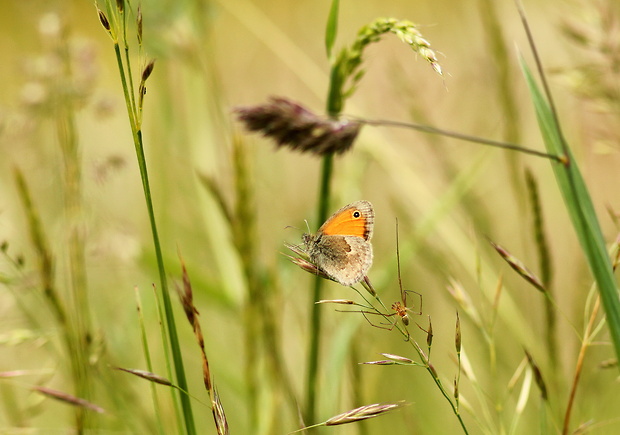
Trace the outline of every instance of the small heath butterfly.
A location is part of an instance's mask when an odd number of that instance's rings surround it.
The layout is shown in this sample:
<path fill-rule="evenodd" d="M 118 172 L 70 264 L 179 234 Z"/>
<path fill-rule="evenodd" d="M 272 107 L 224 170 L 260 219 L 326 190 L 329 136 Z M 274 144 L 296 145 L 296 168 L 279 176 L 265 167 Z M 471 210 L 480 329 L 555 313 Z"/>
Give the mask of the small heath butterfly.
<path fill-rule="evenodd" d="M 318 230 L 316 234 L 304 234 L 303 239 L 310 261 L 318 267 L 335 281 L 345 286 L 350 286 L 364 279 L 372 263 L 373 255 L 371 241 L 374 223 L 374 211 L 370 202 L 362 200 L 348 205 L 335 212 Z"/>

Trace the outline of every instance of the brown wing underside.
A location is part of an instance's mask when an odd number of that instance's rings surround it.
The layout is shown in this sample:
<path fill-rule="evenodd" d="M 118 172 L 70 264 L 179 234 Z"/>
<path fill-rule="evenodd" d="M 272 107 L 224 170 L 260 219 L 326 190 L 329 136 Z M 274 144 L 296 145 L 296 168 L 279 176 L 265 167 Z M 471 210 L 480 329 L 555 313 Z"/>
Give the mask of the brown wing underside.
<path fill-rule="evenodd" d="M 351 236 L 335 236 L 323 235 L 314 245 L 310 251 L 310 256 L 313 263 L 319 265 L 324 272 L 341 284 L 347 286 L 352 285 L 363 279 L 371 265 L 373 256 L 371 244 L 359 237 Z"/>

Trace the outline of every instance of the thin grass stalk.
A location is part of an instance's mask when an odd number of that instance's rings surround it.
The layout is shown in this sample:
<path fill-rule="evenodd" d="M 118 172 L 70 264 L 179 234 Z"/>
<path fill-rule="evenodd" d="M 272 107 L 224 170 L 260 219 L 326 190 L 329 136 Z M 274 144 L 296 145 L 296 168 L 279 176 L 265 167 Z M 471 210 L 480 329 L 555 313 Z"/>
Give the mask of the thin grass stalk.
<path fill-rule="evenodd" d="M 322 311 L 318 305 L 313 303 L 322 299 L 323 278 L 316 276 L 314 281 L 313 294 L 310 322 L 310 338 L 308 371 L 306 389 L 306 409 L 305 418 L 306 422 L 315 422 L 316 402 L 318 385 L 317 383 L 320 354 L 321 330 L 322 319 L 321 314 Z M 333 167 L 333 153 L 323 157 L 319 190 L 318 205 L 318 222 L 323 222 L 328 218 L 328 213 L 330 194 L 330 182 L 332 177 Z"/>
<path fill-rule="evenodd" d="M 154 373 L 145 326 L 141 300 L 139 292 L 136 286 L 135 290 L 136 302 L 140 331 L 140 336 L 147 369 L 149 372 Z M 162 419 L 162 414 L 160 406 L 155 383 L 149 383 L 151 391 L 151 395 L 158 428 L 158 432 L 162 435 L 164 434 Z"/>
<path fill-rule="evenodd" d="M 163 352 L 166 365 L 166 371 L 169 379 L 173 379 L 172 368 L 170 362 L 170 357 L 171 353 L 169 340 L 167 338 L 168 335 L 166 326 L 165 315 L 162 305 L 158 296 L 157 288 L 155 284 L 152 284 L 153 290 L 154 300 L 156 307 L 157 317 L 163 348 Z M 179 397 L 175 394 L 171 392 L 172 396 L 173 405 L 176 417 L 176 422 L 178 426 L 178 432 L 182 434 L 184 425 L 183 420 Z"/>
<path fill-rule="evenodd" d="M 162 326 L 166 331 L 170 345 L 170 351 L 172 358 L 177 384 L 182 391 L 188 391 L 187 384 L 176 326 L 170 298 L 164 262 L 156 224 L 147 167 L 142 138 L 142 133 L 138 126 L 138 121 L 135 117 L 135 113 L 131 107 L 130 93 L 125 75 L 119 44 L 115 42 L 114 46 L 131 127 L 135 150 L 138 163 L 154 246 L 159 275 L 162 303 L 164 314 Z M 195 426 L 189 397 L 185 394 L 179 394 L 186 431 L 190 434 L 195 434 Z M 175 391 L 171 389 L 171 394 L 176 395 Z M 168 361 L 168 352 L 166 352 L 166 361 Z"/>
<path fill-rule="evenodd" d="M 446 399 L 449 403 L 451 407 L 453 412 L 457 418 L 462 429 L 465 434 L 469 433 L 466 426 L 458 407 L 458 402 L 452 400 L 451 396 L 442 383 L 436 370 L 430 362 L 428 358 L 422 349 L 415 340 L 410 340 L 412 345 L 418 354 L 420 358 L 425 365 L 427 370 L 431 376 L 434 382 L 439 389 L 441 393 Z"/>
<path fill-rule="evenodd" d="M 123 7 L 119 12 L 122 22 L 122 27 L 124 47 L 125 63 L 127 70 L 127 79 L 129 83 L 129 89 L 135 89 L 133 81 L 133 77 L 129 55 L 129 47 L 127 35 L 127 17 L 125 13 L 125 9 Z M 130 104 L 128 105 L 133 111 L 133 118 L 137 120 L 139 119 L 139 115 L 136 111 L 137 106 L 135 100 L 135 96 L 133 92 L 129 92 Z"/>
<path fill-rule="evenodd" d="M 585 331 L 582 341 L 574 373 L 573 378 L 563 422 L 562 435 L 566 435 L 569 433 L 570 421 L 573 407 L 575 400 L 577 388 L 581 376 L 586 353 L 587 349 L 591 343 L 591 340 L 593 336 L 592 332 L 594 329 L 594 323 L 598 314 L 600 306 L 600 296 L 597 298 Z"/>
<path fill-rule="evenodd" d="M 306 390 L 306 410 L 304 418 L 307 423 L 315 422 L 316 408 L 318 368 L 320 356 L 321 328 L 322 319 L 320 307 L 313 302 L 322 300 L 322 291 L 323 279 L 317 275 L 314 281 L 310 322 L 310 336 Z M 337 36 L 339 8 L 339 0 L 333 0 L 327 20 L 325 36 L 326 53 L 332 64 L 330 76 L 326 109 L 329 116 L 336 117 L 342 108 L 343 97 L 340 93 L 341 85 L 336 60 L 332 55 L 332 49 Z M 333 153 L 324 155 L 322 162 L 318 201 L 317 216 L 319 225 L 327 219 L 330 196 L 330 185 L 333 169 Z"/>
<path fill-rule="evenodd" d="M 389 126 L 407 128 L 431 134 L 437 134 L 442 136 L 454 138 L 460 140 L 489 146 L 518 152 L 548 159 L 560 162 L 561 158 L 557 155 L 523 147 L 523 146 L 512 143 L 503 142 L 460 133 L 430 126 L 407 122 L 378 119 L 380 120 L 374 120 L 359 118 L 353 118 L 361 123 L 369 125 L 380 126 Z"/>
<path fill-rule="evenodd" d="M 550 92 L 546 81 L 541 62 L 537 54 L 533 39 L 522 9 L 520 11 L 535 59 L 545 92 L 544 96 L 540 91 L 525 61 L 521 57 L 521 65 L 536 111 L 538 123 L 548 152 L 562 155 L 566 162 L 552 165 L 558 186 L 561 192 L 572 223 L 585 256 L 596 281 L 606 315 L 617 358 L 620 359 L 620 301 L 610 259 L 606 251 L 605 243 L 589 192 L 566 140 L 564 138 Z"/>
<path fill-rule="evenodd" d="M 177 384 L 180 390 L 188 391 L 187 381 L 183 365 L 183 361 L 169 292 L 161 246 L 159 239 L 154 210 L 143 143 L 141 127 L 141 120 L 137 119 L 135 101 L 131 95 L 136 91 L 129 86 L 121 52 L 118 40 L 112 32 L 110 32 L 113 40 L 114 49 L 120 76 L 136 153 L 151 230 L 161 286 L 161 295 L 165 317 L 165 326 L 169 340 Z M 179 393 L 186 433 L 191 434 L 196 434 L 195 424 L 189 395 Z M 111 10 L 109 3 L 107 11 Z M 166 352 L 166 361 L 168 356 Z"/>

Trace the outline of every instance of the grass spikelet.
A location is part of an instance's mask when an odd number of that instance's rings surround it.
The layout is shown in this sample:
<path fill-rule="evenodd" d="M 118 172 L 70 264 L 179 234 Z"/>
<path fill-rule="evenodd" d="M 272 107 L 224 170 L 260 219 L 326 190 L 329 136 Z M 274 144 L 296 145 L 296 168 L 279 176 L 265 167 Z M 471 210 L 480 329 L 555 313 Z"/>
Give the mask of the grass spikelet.
<path fill-rule="evenodd" d="M 526 349 L 525 352 L 529 364 L 533 371 L 535 381 L 540 391 L 542 399 L 546 401 L 548 397 L 546 385 L 542 376 L 542 373 L 539 367 L 535 362 L 530 353 Z"/>
<path fill-rule="evenodd" d="M 429 352 L 430 354 L 430 349 L 432 345 L 433 337 L 433 331 L 431 318 L 430 316 L 428 317 L 429 323 L 426 333 L 427 331 L 427 336 L 426 341 Z"/>
<path fill-rule="evenodd" d="M 544 293 L 547 292 L 543 284 L 539 278 L 532 272 L 518 259 L 505 249 L 499 245 L 491 241 L 489 241 L 492 246 L 499 254 L 510 266 L 514 270 L 522 277 L 528 282 L 533 285 L 536 289 Z"/>
<path fill-rule="evenodd" d="M 395 361 L 409 363 L 413 363 L 413 360 L 412 360 L 408 358 L 397 355 L 386 353 L 382 353 L 382 355 L 386 357 Z"/>
<path fill-rule="evenodd" d="M 457 310 L 456 317 L 455 338 L 455 349 L 456 347 L 457 356 L 460 355 L 461 351 L 461 333 L 460 318 Z"/>
<path fill-rule="evenodd" d="M 336 304 L 351 305 L 358 305 L 355 301 L 351 300 L 341 299 L 334 299 L 332 300 L 322 300 L 315 302 L 315 304 L 332 303 Z"/>
<path fill-rule="evenodd" d="M 101 9 L 97 8 L 98 15 L 100 22 L 104 28 L 108 33 L 111 37 L 111 28 L 110 23 L 106 15 Z"/>
<path fill-rule="evenodd" d="M 142 370 L 135 369 L 131 369 L 119 367 L 112 367 L 116 370 L 122 371 L 161 385 L 175 387 L 175 385 L 168 379 L 154 373 Z"/>
<path fill-rule="evenodd" d="M 143 70 L 141 77 L 141 81 L 144 83 L 149 78 L 152 73 L 154 68 L 155 60 L 153 59 L 148 62 L 146 66 Z"/>
<path fill-rule="evenodd" d="M 36 387 L 32 389 L 38 392 L 43 395 L 56 400 L 73 405 L 74 406 L 90 410 L 99 413 L 104 413 L 105 411 L 103 408 L 88 401 L 84 399 L 65 393 L 61 391 L 45 387 Z"/>
<path fill-rule="evenodd" d="M 396 402 L 398 403 L 372 404 L 356 408 L 328 419 L 325 423 L 326 426 L 332 426 L 346 424 L 364 420 L 382 415 L 388 412 L 404 406 L 405 402 Z"/>
<path fill-rule="evenodd" d="M 183 290 L 177 288 L 180 296 L 182 305 L 187 318 L 193 329 L 201 351 L 203 366 L 203 381 L 210 398 L 213 416 L 218 433 L 219 435 L 229 434 L 228 425 L 223 407 L 218 393 L 213 383 L 208 360 L 205 348 L 204 339 L 198 317 L 199 313 L 193 303 L 193 292 L 191 282 L 184 261 L 180 258 L 182 270 L 183 286 Z"/>
<path fill-rule="evenodd" d="M 219 395 L 216 388 L 214 386 L 213 390 L 212 405 L 212 411 L 218 435 L 228 435 L 229 433 L 228 421 L 227 421 L 223 406 L 222 406 Z"/>
<path fill-rule="evenodd" d="M 393 403 L 376 403 L 359 407 L 337 415 L 321 423 L 305 427 L 296 431 L 290 432 L 289 434 L 297 433 L 308 429 L 323 426 L 335 426 L 358 422 L 383 415 L 389 412 L 407 405 L 404 401 Z"/>
<path fill-rule="evenodd" d="M 385 356 L 388 360 L 384 360 L 364 362 L 360 364 L 373 365 L 419 365 L 418 363 L 408 358 L 397 355 L 386 353 L 382 353 L 381 355 Z"/>
<path fill-rule="evenodd" d="M 183 289 L 178 289 L 183 309 L 188 320 L 193 329 L 196 338 L 201 351 L 203 366 L 203 379 L 205 387 L 211 395 L 213 388 L 207 355 L 205 350 L 204 339 L 198 317 L 199 313 L 193 303 L 193 292 L 191 283 L 185 264 L 181 258 L 182 275 L 183 281 Z"/>

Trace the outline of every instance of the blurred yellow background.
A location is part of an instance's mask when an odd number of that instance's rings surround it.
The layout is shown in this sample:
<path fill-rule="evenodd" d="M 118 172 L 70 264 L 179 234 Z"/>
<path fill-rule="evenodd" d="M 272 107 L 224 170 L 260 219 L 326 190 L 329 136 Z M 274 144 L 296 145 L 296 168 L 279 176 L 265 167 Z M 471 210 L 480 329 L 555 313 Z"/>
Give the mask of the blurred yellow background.
<path fill-rule="evenodd" d="M 234 107 L 264 103 L 270 95 L 285 96 L 323 114 L 330 71 L 323 40 L 330 1 L 161 1 L 143 2 L 143 54 L 139 56 L 135 39 L 128 37 L 135 81 L 148 60 L 157 59 L 145 94 L 143 135 L 155 209 L 199 434 L 215 432 L 202 377 L 200 353 L 173 288 L 181 275 L 178 250 L 189 268 L 211 368 L 233 433 L 287 433 L 298 428 L 296 406 L 281 385 L 288 376 L 299 405 L 303 407 L 313 278 L 286 260 L 284 242 L 299 243 L 307 224 L 315 231 L 320 159 L 276 148 L 268 139 L 245 132 L 232 113 Z M 455 313 L 459 309 L 464 352 L 470 364 L 470 376 L 460 375 L 461 413 L 471 433 L 532 433 L 542 426 L 554 434 L 562 425 L 584 327 L 593 307 L 592 279 L 553 178 L 549 160 L 395 127 L 364 126 L 353 150 L 335 159 L 330 212 L 358 199 L 370 200 L 375 207 L 374 264 L 369 275 L 386 305 L 399 299 L 395 241 L 395 218 L 399 220 L 403 285 L 423 295 L 423 315 L 414 319 L 425 329 L 431 316 L 434 335 L 430 360 L 450 391 L 457 371 L 454 343 Z M 73 393 L 58 324 L 43 295 L 36 254 L 14 170 L 22 171 L 54 259 L 54 278 L 62 299 L 70 306 L 72 258 L 68 238 L 76 224 L 83 238 L 84 272 L 95 351 L 90 362 L 96 371 L 110 371 L 108 365 L 146 369 L 133 287 L 140 292 L 155 372 L 166 375 L 152 284 L 159 285 L 148 218 L 112 41 L 101 25 L 92 1 L 4 1 L 0 22 L 0 242 L 7 243 L 0 261 L 0 371 L 29 370 L 26 374 L 1 381 L 0 429 L 9 433 L 32 427 L 35 433 L 63 433 L 73 426 L 72 408 L 31 392 L 35 384 Z M 423 124 L 543 150 L 535 115 L 517 60 L 520 53 L 533 69 L 532 56 L 513 1 L 449 1 L 422 2 L 361 0 L 341 2 L 336 50 L 352 43 L 359 28 L 380 16 L 412 20 L 437 53 L 445 75 L 440 77 L 415 53 L 390 33 L 364 51 L 364 78 L 343 111 L 346 115 Z M 588 185 L 608 244 L 614 243 L 618 232 L 620 160 L 618 144 L 620 6 L 614 1 L 523 1 L 567 137 Z M 327 429 L 335 433 L 459 433 L 458 420 L 423 367 L 359 366 L 389 353 L 416 359 L 411 345 L 394 332 L 371 327 L 359 313 L 345 314 L 324 305 L 318 422 L 365 403 L 407 401 L 411 405 L 370 421 Z M 617 370 L 597 366 L 614 355 L 604 326 L 586 356 L 570 427 L 592 422 L 591 434 L 618 432 Z M 104 376 L 113 383 L 96 382 L 90 400 L 108 411 L 94 420 L 93 433 L 157 432 L 149 382 L 115 371 Z M 545 234 L 550 254 L 557 351 L 549 350 L 544 296 L 511 270 L 487 242 L 487 238 L 502 245 L 538 275 L 541 269 L 525 171 L 530 170 L 538 186 Z M 71 102 L 81 171 L 78 214 L 68 216 L 65 165 L 58 122 L 59 99 Z M 234 211 L 240 197 L 252 212 L 253 258 L 261 303 L 251 299 L 241 251 L 233 244 L 233 229 L 218 200 Z M 524 358 L 524 348 L 534 356 L 549 389 L 549 401 L 543 403 Z M 157 386 L 166 434 L 176 431 L 173 409 L 166 387 Z M 360 299 L 351 289 L 326 281 L 325 299 Z M 408 331 L 423 345 L 427 335 L 412 324 Z M 60 49 L 68 49 L 69 70 L 58 63 Z M 249 172 L 241 196 L 239 165 Z M 461 288 L 465 299 L 455 300 L 448 289 Z M 127 12 L 133 23 L 136 3 Z M 273 369 L 278 356 L 283 373 Z M 235 160 L 233 141 L 241 150 Z"/>

